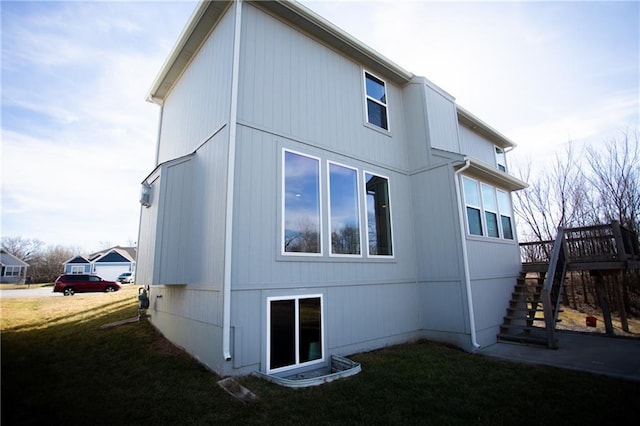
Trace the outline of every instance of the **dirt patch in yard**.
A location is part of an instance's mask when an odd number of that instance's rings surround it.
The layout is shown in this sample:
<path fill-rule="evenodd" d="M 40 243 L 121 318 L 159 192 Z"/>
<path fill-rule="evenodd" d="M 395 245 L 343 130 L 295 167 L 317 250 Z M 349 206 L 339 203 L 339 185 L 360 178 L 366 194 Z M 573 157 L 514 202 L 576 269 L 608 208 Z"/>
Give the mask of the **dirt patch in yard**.
<path fill-rule="evenodd" d="M 580 310 L 576 310 L 562 306 L 561 309 L 564 311 L 559 314 L 559 317 L 562 321 L 557 325 L 557 329 L 583 332 L 587 333 L 602 334 L 606 333 L 604 318 L 601 311 L 588 306 Z M 623 331 L 620 318 L 612 314 L 612 322 L 615 335 L 620 336 L 636 338 L 640 338 L 640 319 L 634 318 L 628 318 L 629 332 Z M 596 327 L 588 327 L 586 324 L 586 318 L 589 316 L 596 318 Z"/>

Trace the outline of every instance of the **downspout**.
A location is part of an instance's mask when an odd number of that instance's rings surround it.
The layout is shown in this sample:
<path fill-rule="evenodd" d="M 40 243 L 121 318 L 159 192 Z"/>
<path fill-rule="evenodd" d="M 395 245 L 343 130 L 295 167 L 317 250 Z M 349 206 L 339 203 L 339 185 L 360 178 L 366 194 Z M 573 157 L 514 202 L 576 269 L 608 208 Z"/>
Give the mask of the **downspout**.
<path fill-rule="evenodd" d="M 237 105 L 239 78 L 239 64 L 240 42 L 242 0 L 238 0 L 234 2 L 235 12 L 235 20 L 233 54 L 231 95 L 230 106 L 229 128 L 228 161 L 226 204 L 225 239 L 224 269 L 223 288 L 223 319 L 222 342 L 223 356 L 226 362 L 231 360 L 230 345 L 230 327 L 231 283 L 233 220 L 234 187 L 235 169 L 236 139 Z"/>
<path fill-rule="evenodd" d="M 471 334 L 471 343 L 474 351 L 478 349 L 480 346 L 477 342 L 473 304 L 469 266 L 467 248 L 466 234 L 464 225 L 465 221 L 461 199 L 462 201 L 460 186 L 460 178 L 459 174 L 469 168 L 471 164 L 469 159 L 465 158 L 465 165 L 454 173 L 456 193 L 458 208 L 460 228 L 460 232 L 464 270 L 464 277 L 467 297 L 467 301 Z"/>

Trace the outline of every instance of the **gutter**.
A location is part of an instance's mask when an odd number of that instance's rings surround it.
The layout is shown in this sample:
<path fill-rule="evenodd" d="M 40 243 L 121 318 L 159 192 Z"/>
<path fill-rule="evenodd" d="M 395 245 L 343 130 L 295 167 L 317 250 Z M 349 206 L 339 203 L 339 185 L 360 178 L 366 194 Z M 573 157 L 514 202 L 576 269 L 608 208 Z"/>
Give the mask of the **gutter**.
<path fill-rule="evenodd" d="M 465 162 L 464 166 L 454 172 L 456 193 L 460 225 L 460 234 L 462 246 L 462 250 L 464 270 L 464 276 L 467 299 L 467 304 L 469 316 L 469 321 L 471 336 L 472 352 L 475 352 L 480 346 L 477 342 L 473 303 L 468 258 L 466 234 L 464 225 L 465 221 L 461 200 L 461 194 L 459 174 L 470 167 L 471 167 L 471 161 L 465 157 Z"/>
<path fill-rule="evenodd" d="M 230 103 L 228 164 L 227 179 L 226 208 L 225 239 L 224 271 L 223 288 L 223 319 L 222 342 L 223 356 L 225 361 L 230 361 L 232 357 L 230 351 L 230 325 L 231 317 L 230 313 L 231 297 L 231 282 L 233 222 L 234 183 L 235 171 L 237 116 L 238 108 L 237 104 L 239 79 L 239 62 L 242 9 L 242 0 L 238 0 L 234 2 L 235 12 L 235 20 L 233 54 L 231 99 Z"/>

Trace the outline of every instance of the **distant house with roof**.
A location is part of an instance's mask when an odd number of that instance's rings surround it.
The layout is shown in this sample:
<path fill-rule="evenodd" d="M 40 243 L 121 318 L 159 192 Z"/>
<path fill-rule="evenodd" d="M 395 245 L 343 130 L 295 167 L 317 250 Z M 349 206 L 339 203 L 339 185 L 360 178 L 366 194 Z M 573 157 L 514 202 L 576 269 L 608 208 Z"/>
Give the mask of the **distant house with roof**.
<path fill-rule="evenodd" d="M 86 255 L 78 255 L 64 262 L 64 274 L 95 274 L 107 280 L 115 281 L 118 276 L 124 272 L 135 272 L 137 251 L 136 247 L 123 247 L 117 246 Z"/>
<path fill-rule="evenodd" d="M 22 284 L 26 283 L 27 271 L 29 264 L 10 253 L 6 249 L 2 248 L 0 251 L 0 265 L 1 269 L 0 276 L 0 283 Z"/>

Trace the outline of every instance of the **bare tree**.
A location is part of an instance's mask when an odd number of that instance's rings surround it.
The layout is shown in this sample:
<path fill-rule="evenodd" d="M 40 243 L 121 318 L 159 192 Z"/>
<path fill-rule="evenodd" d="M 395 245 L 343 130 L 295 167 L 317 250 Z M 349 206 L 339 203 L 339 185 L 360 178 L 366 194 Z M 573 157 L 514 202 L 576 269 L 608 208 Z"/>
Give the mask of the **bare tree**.
<path fill-rule="evenodd" d="M 593 147 L 587 150 L 587 160 L 590 167 L 588 179 L 597 197 L 600 219 L 606 222 L 617 220 L 622 225 L 634 231 L 638 231 L 640 223 L 640 156 L 638 131 L 633 134 L 624 133 L 620 139 L 613 139 L 607 142 L 603 151 Z"/>
<path fill-rule="evenodd" d="M 35 239 L 24 238 L 20 236 L 2 237 L 2 247 L 8 252 L 26 262 L 29 262 L 41 249 L 45 245 L 42 241 Z"/>
<path fill-rule="evenodd" d="M 562 158 L 557 154 L 549 173 L 543 173 L 534 177 L 532 171 L 530 162 L 520 170 L 519 178 L 530 183 L 530 187 L 524 190 L 515 192 L 514 210 L 524 223 L 526 238 L 538 241 L 545 241 L 554 239 L 558 226 L 572 226 L 582 221 L 588 213 L 586 207 L 588 203 L 589 194 L 585 187 L 585 179 L 575 158 L 572 144 L 569 142 Z"/>
<path fill-rule="evenodd" d="M 30 264 L 29 275 L 32 276 L 33 281 L 41 283 L 50 282 L 54 281 L 58 275 L 63 274 L 63 263 L 73 257 L 78 251 L 78 249 L 58 245 L 48 247 L 42 250 L 35 255 Z"/>

